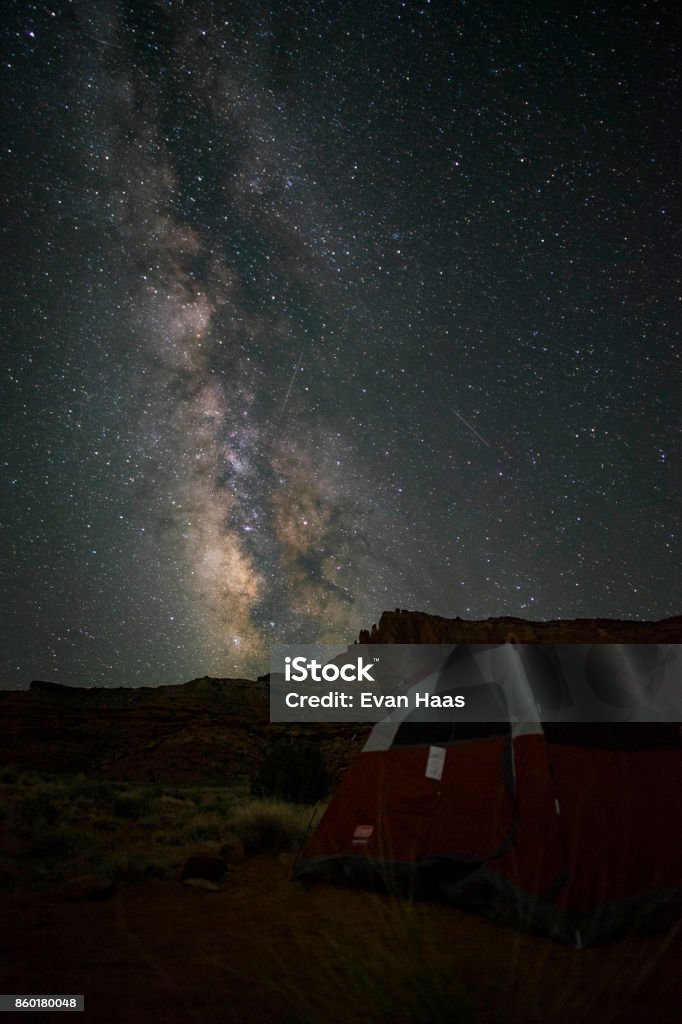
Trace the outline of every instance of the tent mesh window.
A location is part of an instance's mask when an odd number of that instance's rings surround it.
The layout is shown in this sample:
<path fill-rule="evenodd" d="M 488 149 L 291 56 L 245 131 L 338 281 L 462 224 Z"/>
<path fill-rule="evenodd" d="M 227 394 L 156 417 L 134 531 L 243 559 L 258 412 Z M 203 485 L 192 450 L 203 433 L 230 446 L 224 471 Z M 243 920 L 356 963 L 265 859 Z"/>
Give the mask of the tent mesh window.
<path fill-rule="evenodd" d="M 509 722 L 422 722 L 405 720 L 400 726 L 392 743 L 392 747 L 424 745 L 442 745 L 486 739 L 501 736 L 509 736 L 511 729 Z"/>
<path fill-rule="evenodd" d="M 672 750 L 682 748 L 682 731 L 679 725 L 675 723 L 646 722 L 594 723 L 557 723 L 545 722 L 543 726 L 545 738 L 548 743 L 597 749 L 631 750 L 664 749 Z"/>

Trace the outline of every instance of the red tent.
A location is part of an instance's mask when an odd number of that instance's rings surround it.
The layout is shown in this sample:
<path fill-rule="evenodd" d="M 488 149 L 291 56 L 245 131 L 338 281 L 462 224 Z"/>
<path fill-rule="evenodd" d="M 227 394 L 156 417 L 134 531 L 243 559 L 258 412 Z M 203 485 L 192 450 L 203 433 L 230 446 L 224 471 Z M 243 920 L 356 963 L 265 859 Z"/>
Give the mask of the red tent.
<path fill-rule="evenodd" d="M 682 896 L 682 726 L 667 722 L 619 721 L 593 723 L 503 721 L 458 723 L 449 712 L 436 721 L 422 722 L 407 714 L 378 723 L 357 761 L 348 769 L 321 822 L 305 846 L 295 870 L 295 877 L 399 886 L 415 893 L 447 898 L 528 930 L 539 931 L 579 946 L 599 941 L 659 910 L 679 907 Z M 544 701 L 561 701 L 562 679 L 547 645 L 529 660 L 544 665 L 540 685 Z M 451 691 L 473 649 L 459 645 L 439 672 L 434 692 Z M 474 688 L 487 700 L 497 699 L 489 684 Z"/>

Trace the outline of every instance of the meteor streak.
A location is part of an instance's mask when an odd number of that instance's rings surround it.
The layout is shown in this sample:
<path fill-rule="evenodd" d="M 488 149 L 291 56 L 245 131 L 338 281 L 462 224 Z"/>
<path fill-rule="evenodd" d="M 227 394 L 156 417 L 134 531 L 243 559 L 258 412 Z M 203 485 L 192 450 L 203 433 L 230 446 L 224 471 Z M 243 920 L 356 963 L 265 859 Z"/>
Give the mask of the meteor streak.
<path fill-rule="evenodd" d="M 281 420 L 283 415 L 298 371 L 303 355 L 303 349 L 299 356 L 296 366 L 292 375 L 284 401 L 277 420 L 278 424 Z"/>
<path fill-rule="evenodd" d="M 484 439 L 472 425 L 466 421 L 464 417 L 456 410 L 452 410 L 456 413 L 455 414 L 473 433 L 477 438 L 483 442 L 486 446 L 491 447 L 490 443 Z"/>

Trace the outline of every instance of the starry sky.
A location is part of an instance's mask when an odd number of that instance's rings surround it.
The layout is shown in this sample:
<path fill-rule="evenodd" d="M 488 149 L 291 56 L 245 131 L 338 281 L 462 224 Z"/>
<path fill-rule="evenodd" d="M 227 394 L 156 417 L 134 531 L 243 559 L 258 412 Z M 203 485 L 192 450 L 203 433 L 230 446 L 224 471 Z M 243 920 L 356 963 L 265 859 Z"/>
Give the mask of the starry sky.
<path fill-rule="evenodd" d="M 3 367 L 2 371 L 2 687 L 23 687 L 34 677 L 78 685 L 137 685 L 266 671 L 270 643 L 351 641 L 387 608 L 414 608 L 450 617 L 660 617 L 680 613 L 679 490 L 680 296 L 679 265 L 679 16 L 674 3 L 434 0 L 243 2 L 85 0 L 75 3 L 5 4 L 2 47 Z"/>

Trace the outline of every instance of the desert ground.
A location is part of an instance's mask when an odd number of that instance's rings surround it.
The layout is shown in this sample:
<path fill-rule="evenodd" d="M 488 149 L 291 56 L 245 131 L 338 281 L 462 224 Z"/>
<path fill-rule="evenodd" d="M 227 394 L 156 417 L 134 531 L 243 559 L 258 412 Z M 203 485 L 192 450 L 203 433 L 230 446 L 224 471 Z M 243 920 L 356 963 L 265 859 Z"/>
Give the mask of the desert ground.
<path fill-rule="evenodd" d="M 86 777 L 47 775 L 5 769 L 0 786 L 6 808 L 0 857 L 3 873 L 0 990 L 5 993 L 85 995 L 85 1019 L 104 1024 L 164 1021 L 168 1024 L 304 1024 L 361 1021 L 407 1024 L 438 1022 L 616 1024 L 653 1020 L 664 1024 L 679 1020 L 682 923 L 670 921 L 656 933 L 627 935 L 603 947 L 577 950 L 517 931 L 449 905 L 318 884 L 308 889 L 290 877 L 298 845 L 311 820 L 312 808 L 253 801 L 242 779 L 230 787 L 196 784 L 185 787 L 89 781 Z M 240 849 L 228 848 L 226 874 L 203 888 L 177 881 L 187 856 L 216 854 L 238 830 L 244 840 Z M 101 891 L 73 888 L 73 879 L 94 877 L 111 883 Z"/>
<path fill-rule="evenodd" d="M 678 1022 L 682 939 L 679 928 L 660 935 L 623 939 L 604 948 L 578 951 L 504 928 L 478 916 L 437 904 L 397 904 L 389 898 L 319 886 L 308 892 L 290 881 L 289 858 L 260 855 L 235 868 L 219 892 L 209 892 L 166 881 L 118 885 L 109 899 L 70 903 L 57 893 L 11 893 L 3 897 L 2 991 L 16 993 L 84 993 L 87 1019 L 103 1023 L 157 1021 L 200 1024 L 336 1021 L 409 1022 L 451 1021 L 610 1024 L 645 1021 Z"/>

